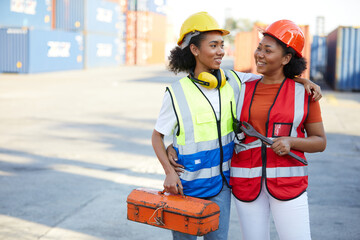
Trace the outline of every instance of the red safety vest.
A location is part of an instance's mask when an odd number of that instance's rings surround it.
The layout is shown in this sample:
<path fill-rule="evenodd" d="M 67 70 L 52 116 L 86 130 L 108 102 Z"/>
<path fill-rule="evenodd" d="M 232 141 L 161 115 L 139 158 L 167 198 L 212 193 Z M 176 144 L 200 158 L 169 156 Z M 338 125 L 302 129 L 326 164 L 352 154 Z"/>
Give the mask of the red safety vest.
<path fill-rule="evenodd" d="M 247 136 L 242 143 L 236 145 L 231 163 L 231 175 L 230 182 L 233 194 L 241 201 L 254 201 L 260 193 L 262 185 L 264 179 L 268 192 L 274 197 L 281 200 L 289 200 L 297 197 L 303 193 L 306 189 L 308 184 L 307 167 L 301 163 L 289 156 L 279 156 L 269 147 L 256 138 Z M 272 106 L 270 107 L 266 124 L 267 137 L 271 138 L 283 136 L 301 137 L 305 138 L 304 123 L 308 113 L 309 103 L 309 98 L 303 86 L 290 79 L 286 79 L 282 83 Z M 243 89 L 243 103 L 240 120 L 248 122 L 252 100 L 259 80 L 247 83 Z M 304 153 L 296 150 L 291 150 L 292 152 L 305 159 Z"/>

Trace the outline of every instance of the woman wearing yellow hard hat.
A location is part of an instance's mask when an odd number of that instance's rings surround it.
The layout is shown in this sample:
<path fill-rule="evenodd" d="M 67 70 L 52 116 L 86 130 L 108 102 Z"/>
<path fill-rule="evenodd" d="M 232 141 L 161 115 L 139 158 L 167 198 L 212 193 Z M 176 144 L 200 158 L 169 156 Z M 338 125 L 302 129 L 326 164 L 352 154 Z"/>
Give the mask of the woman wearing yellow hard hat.
<path fill-rule="evenodd" d="M 261 76 L 227 70 L 223 71 L 220 67 L 224 55 L 223 36 L 229 34 L 227 30 L 220 28 L 215 19 L 205 12 L 199 12 L 186 19 L 181 28 L 178 44 L 171 52 L 169 59 L 169 69 L 175 73 L 184 72 L 189 75 L 177 81 L 167 88 L 152 137 L 152 144 L 155 152 L 166 173 L 164 184 L 165 191 L 176 194 L 183 191 L 185 195 L 208 199 L 218 204 L 220 208 L 220 214 L 219 229 L 204 236 L 206 240 L 214 239 L 218 240 L 227 239 L 229 223 L 231 196 L 229 181 L 230 177 L 230 161 L 234 148 L 233 117 L 232 113 L 236 114 L 240 97 L 242 82 L 257 80 Z M 171 156 L 168 158 L 163 140 L 164 136 L 173 135 L 173 146 L 176 150 L 177 162 L 172 161 Z M 195 239 L 197 237 L 173 231 L 173 239 Z M 177 170 L 172 166 L 180 166 L 184 169 L 178 175 Z"/>
<path fill-rule="evenodd" d="M 326 138 L 322 121 L 319 102 L 311 100 L 309 95 L 305 92 L 304 86 L 293 81 L 294 77 L 301 74 L 306 68 L 306 63 L 301 53 L 304 45 L 304 34 L 296 24 L 289 20 L 281 20 L 273 23 L 263 31 L 263 37 L 254 53 L 257 70 L 263 76 L 261 80 L 245 83 L 240 121 L 250 123 L 260 134 L 273 139 L 274 143 L 270 146 L 251 136 L 246 136 L 244 140 L 235 146 L 235 150 L 231 162 L 231 177 L 230 181 L 239 217 L 244 240 L 270 240 L 270 213 L 272 214 L 280 240 L 311 240 L 307 194 L 306 191 L 308 184 L 307 166 L 288 155 L 290 151 L 305 160 L 304 152 L 319 152 L 324 150 L 326 146 Z"/>
<path fill-rule="evenodd" d="M 171 52 L 169 59 L 169 69 L 175 73 L 186 71 L 189 75 L 172 84 L 166 91 L 162 107 L 152 137 L 153 148 L 165 171 L 166 175 L 164 187 L 167 192 L 176 194 L 181 189 L 185 195 L 208 199 L 218 204 L 220 208 L 220 214 L 219 229 L 204 236 L 207 240 L 212 239 L 216 240 L 227 239 L 229 224 L 231 194 L 229 185 L 230 171 L 230 161 L 234 147 L 231 108 L 235 111 L 237 97 L 234 93 L 234 89 L 240 92 L 240 83 L 235 74 L 225 73 L 220 67 L 224 54 L 223 43 L 223 36 L 229 34 L 227 30 L 220 28 L 214 18 L 205 12 L 199 12 L 186 19 L 181 28 L 178 44 Z M 173 144 L 178 156 L 178 164 L 184 167 L 180 177 L 170 163 L 163 142 L 163 136 L 173 134 Z M 196 236 L 173 231 L 173 239 L 196 239 Z M 248 74 L 255 79 L 259 76 Z"/>

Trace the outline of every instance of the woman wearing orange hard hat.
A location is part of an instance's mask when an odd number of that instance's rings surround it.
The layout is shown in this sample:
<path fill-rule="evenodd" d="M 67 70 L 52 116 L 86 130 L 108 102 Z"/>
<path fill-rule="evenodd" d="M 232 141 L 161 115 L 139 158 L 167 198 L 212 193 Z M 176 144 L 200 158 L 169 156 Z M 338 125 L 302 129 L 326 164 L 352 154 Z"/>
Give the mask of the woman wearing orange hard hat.
<path fill-rule="evenodd" d="M 270 240 L 270 213 L 272 214 L 278 234 L 281 240 L 311 240 L 307 194 L 306 190 L 308 185 L 307 166 L 288 155 L 290 151 L 304 159 L 304 152 L 319 152 L 324 150 L 326 146 L 326 139 L 321 116 L 319 102 L 313 101 L 306 92 L 303 85 L 296 83 L 293 78 L 301 74 L 306 68 L 306 63 L 302 55 L 304 43 L 304 34 L 296 24 L 289 20 L 279 20 L 268 26 L 263 32 L 263 37 L 254 53 L 257 70 L 263 76 L 261 80 L 244 83 L 242 105 L 240 121 L 250 123 L 258 132 L 274 141 L 271 146 L 267 145 L 254 137 L 248 136 L 240 143 L 236 144 L 231 163 L 231 177 L 230 181 L 239 217 L 244 240 Z"/>
<path fill-rule="evenodd" d="M 256 80 L 261 77 L 253 74 L 222 70 L 220 66 L 224 55 L 223 43 L 223 36 L 229 34 L 227 30 L 220 28 L 215 19 L 205 12 L 199 12 L 188 17 L 182 25 L 177 47 L 172 50 L 169 59 L 169 69 L 176 74 L 183 71 L 189 75 L 173 83 L 166 90 L 159 116 L 152 137 L 152 144 L 155 152 L 166 173 L 164 184 L 165 191 L 175 194 L 182 190 L 187 195 L 211 200 L 219 205 L 220 209 L 219 229 L 204 236 L 206 240 L 214 239 L 218 240 L 227 239 L 229 223 L 231 195 L 229 186 L 230 172 L 230 160 L 232 156 L 234 145 L 234 136 L 232 124 L 233 119 L 232 112 L 236 114 L 241 88 L 241 82 Z M 164 136 L 172 135 L 174 140 L 173 145 L 177 153 L 167 155 L 163 140 Z M 197 237 L 178 232 L 173 232 L 173 239 L 195 239 Z M 174 166 L 183 168 L 179 176 Z M 177 157 L 177 162 L 173 161 Z"/>

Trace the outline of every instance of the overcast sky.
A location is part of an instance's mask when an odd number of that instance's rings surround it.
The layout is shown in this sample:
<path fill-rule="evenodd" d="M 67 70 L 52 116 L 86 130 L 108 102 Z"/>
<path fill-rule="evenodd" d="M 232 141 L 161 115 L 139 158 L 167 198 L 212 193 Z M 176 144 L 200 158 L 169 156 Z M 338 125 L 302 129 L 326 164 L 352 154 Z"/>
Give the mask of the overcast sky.
<path fill-rule="evenodd" d="M 194 13 L 201 11 L 206 11 L 210 14 L 223 26 L 227 14 L 236 19 L 243 18 L 249 19 L 252 21 L 259 21 L 268 24 L 281 19 L 289 19 L 300 25 L 309 25 L 311 34 L 316 34 L 316 20 L 317 16 L 323 16 L 325 20 L 325 34 L 328 34 L 339 26 L 360 26 L 360 0 L 299 0 L 295 1 L 289 0 L 248 0 L 246 1 L 240 0 L 167 0 L 168 8 L 168 16 L 169 20 L 174 26 L 174 30 L 178 36 L 182 22 L 189 16 Z"/>

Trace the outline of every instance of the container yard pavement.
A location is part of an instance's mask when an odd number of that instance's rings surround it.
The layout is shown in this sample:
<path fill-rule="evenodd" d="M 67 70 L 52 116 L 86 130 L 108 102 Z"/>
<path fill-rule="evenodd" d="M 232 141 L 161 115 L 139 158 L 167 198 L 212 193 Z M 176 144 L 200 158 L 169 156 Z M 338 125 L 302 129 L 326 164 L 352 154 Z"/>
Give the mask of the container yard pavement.
<path fill-rule="evenodd" d="M 170 231 L 126 220 L 126 198 L 133 188 L 144 187 L 161 189 L 164 176 L 162 168 L 153 152 L 150 139 L 155 122 L 158 115 L 166 85 L 179 78 L 168 72 L 164 66 L 156 66 L 104 68 L 76 71 L 49 73 L 28 75 L 0 74 L 0 239 L 92 239 L 127 239 L 134 240 L 171 239 Z M 309 179 L 310 185 L 308 189 L 312 233 L 313 239 L 348 240 L 360 239 L 360 175 L 360 93 L 332 91 L 323 86 L 323 97 L 321 101 L 322 113 L 328 141 L 326 150 L 322 153 L 308 154 L 309 164 Z M 232 206 L 229 239 L 240 239 L 236 209 Z M 278 239 L 272 223 L 271 234 L 273 239 Z"/>

